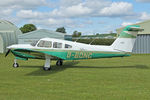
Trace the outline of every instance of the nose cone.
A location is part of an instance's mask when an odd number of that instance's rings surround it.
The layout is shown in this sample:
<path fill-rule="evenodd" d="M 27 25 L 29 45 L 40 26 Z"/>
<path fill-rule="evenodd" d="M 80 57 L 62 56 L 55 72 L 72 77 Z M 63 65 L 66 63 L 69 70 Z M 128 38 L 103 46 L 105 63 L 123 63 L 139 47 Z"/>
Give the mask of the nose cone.
<path fill-rule="evenodd" d="M 13 47 L 13 45 L 9 46 L 8 45 L 7 49 L 12 49 Z"/>
<path fill-rule="evenodd" d="M 19 48 L 21 46 L 17 45 L 10 45 L 12 46 L 8 46 L 7 49 Z"/>

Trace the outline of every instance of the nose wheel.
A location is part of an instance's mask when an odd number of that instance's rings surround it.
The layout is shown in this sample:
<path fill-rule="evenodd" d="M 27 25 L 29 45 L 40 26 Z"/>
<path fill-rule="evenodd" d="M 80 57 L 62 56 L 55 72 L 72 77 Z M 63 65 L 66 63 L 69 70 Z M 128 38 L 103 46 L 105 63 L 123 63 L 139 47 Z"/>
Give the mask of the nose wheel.
<path fill-rule="evenodd" d="M 58 60 L 56 63 L 57 66 L 62 66 L 63 64 L 63 60 Z"/>
<path fill-rule="evenodd" d="M 13 66 L 15 68 L 19 67 L 19 64 L 18 63 L 14 63 Z"/>
<path fill-rule="evenodd" d="M 13 67 L 15 68 L 19 67 L 19 63 L 18 65 L 16 58 L 14 61 Z"/>

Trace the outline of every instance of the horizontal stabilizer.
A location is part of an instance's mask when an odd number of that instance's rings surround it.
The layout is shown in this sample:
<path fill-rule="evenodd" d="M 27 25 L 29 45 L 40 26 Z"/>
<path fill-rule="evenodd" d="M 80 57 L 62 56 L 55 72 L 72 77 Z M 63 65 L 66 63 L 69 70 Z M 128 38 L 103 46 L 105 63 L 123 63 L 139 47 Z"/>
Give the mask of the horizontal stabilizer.
<path fill-rule="evenodd" d="M 116 39 L 112 45 L 111 45 L 114 50 L 116 50 L 126 52 L 132 52 L 132 48 L 133 49 L 136 38 L 139 31 L 141 31 L 145 30 L 139 27 L 141 26 L 137 25 L 128 25 L 130 26 L 126 26 L 120 34 L 118 38 Z"/>
<path fill-rule="evenodd" d="M 137 27 L 130 27 L 128 31 L 143 31 L 144 29 Z"/>

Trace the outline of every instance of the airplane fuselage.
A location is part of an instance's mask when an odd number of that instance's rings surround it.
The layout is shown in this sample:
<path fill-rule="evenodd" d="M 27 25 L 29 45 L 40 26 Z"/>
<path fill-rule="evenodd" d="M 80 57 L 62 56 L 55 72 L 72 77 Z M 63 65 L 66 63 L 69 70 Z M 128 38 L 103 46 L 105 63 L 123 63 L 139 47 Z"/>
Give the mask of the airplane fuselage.
<path fill-rule="evenodd" d="M 49 55 L 51 59 L 55 59 L 70 60 L 88 59 L 100 58 L 104 58 L 119 57 L 130 56 L 124 52 L 122 52 L 115 50 L 110 46 L 108 46 L 92 45 L 80 43 L 68 41 L 55 39 L 47 38 L 45 38 L 41 40 L 34 46 L 22 44 L 18 45 L 13 45 L 7 48 L 11 48 L 11 52 L 17 57 L 21 59 L 27 60 L 28 58 L 31 59 L 45 59 L 45 55 Z M 44 41 L 49 42 L 47 41 L 51 42 L 51 47 L 41 47 L 37 45 L 40 44 L 40 41 Z M 54 46 L 54 42 L 61 43 L 61 49 L 60 47 L 58 48 Z M 66 44 L 70 46 L 70 48 L 65 48 Z"/>

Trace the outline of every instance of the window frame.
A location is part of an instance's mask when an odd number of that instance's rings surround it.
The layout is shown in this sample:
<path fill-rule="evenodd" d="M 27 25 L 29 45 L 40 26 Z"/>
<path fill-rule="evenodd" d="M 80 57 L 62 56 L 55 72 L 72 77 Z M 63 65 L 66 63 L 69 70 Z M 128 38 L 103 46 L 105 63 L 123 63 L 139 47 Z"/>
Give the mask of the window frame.
<path fill-rule="evenodd" d="M 54 48 L 58 49 L 62 49 L 63 47 L 63 43 L 61 42 L 53 42 L 53 47 Z M 58 44 L 61 44 L 61 47 L 57 47 L 59 46 Z M 55 48 L 54 46 L 55 46 L 56 46 Z M 55 44 L 55 43 L 56 43 L 56 44 Z"/>
<path fill-rule="evenodd" d="M 48 48 L 52 48 L 53 46 L 53 42 L 51 41 L 41 40 L 37 43 L 37 47 Z M 48 42 L 50 43 L 50 47 L 49 47 L 45 45 L 47 41 Z M 43 45 L 44 46 L 39 46 L 40 42 L 44 42 Z"/>
<path fill-rule="evenodd" d="M 68 44 L 65 43 L 64 46 L 65 49 L 71 49 L 72 47 L 72 45 Z M 67 46 L 70 48 L 66 48 L 66 44 Z"/>

